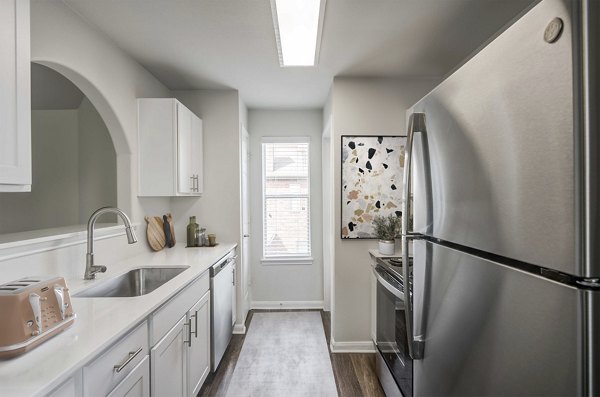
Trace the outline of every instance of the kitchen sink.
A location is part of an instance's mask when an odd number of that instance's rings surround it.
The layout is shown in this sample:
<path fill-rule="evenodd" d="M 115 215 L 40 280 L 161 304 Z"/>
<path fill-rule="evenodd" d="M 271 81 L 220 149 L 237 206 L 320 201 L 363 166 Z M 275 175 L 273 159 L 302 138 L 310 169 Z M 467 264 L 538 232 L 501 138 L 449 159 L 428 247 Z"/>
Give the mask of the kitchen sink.
<path fill-rule="evenodd" d="M 74 295 L 74 297 L 133 297 L 145 295 L 155 290 L 184 271 L 190 267 L 185 267 L 145 267 L 134 269 L 122 275 L 102 282 L 97 285 L 82 291 Z"/>

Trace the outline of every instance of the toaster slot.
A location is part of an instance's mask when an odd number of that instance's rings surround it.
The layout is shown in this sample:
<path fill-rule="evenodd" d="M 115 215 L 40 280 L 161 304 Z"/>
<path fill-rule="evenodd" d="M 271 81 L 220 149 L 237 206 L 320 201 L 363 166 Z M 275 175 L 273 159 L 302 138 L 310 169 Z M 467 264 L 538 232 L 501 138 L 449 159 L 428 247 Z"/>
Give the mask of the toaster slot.
<path fill-rule="evenodd" d="M 17 287 L 0 287 L 0 290 L 13 291 L 21 288 Z"/>

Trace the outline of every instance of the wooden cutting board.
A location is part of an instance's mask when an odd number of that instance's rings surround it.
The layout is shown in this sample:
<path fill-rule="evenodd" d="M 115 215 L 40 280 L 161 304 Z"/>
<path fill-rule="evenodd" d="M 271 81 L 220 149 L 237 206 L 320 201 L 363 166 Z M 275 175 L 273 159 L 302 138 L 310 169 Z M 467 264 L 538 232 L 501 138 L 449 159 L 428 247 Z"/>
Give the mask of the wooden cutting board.
<path fill-rule="evenodd" d="M 163 227 L 163 221 L 161 217 L 153 216 L 152 217 L 146 216 L 145 219 L 147 223 L 147 239 L 150 246 L 154 251 L 160 251 L 165 247 L 166 243 L 166 239 Z"/>

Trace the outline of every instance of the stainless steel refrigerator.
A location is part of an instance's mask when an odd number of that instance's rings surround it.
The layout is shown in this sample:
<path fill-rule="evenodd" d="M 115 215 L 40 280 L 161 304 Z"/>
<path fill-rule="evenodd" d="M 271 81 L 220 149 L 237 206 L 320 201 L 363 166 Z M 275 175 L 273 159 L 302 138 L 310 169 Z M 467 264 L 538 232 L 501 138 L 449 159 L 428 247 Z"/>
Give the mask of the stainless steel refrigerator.
<path fill-rule="evenodd" d="M 413 244 L 413 295 L 407 294 L 406 318 L 410 354 L 413 359 L 415 395 L 600 395 L 600 239 L 598 202 L 600 139 L 599 118 L 600 0 L 541 0 L 409 110 L 407 154 L 405 168 L 403 214 L 413 214 L 413 229 L 409 230 L 408 216 L 403 216 L 403 263 L 408 263 L 408 244 Z M 408 280 L 409 266 L 404 266 L 404 280 Z"/>

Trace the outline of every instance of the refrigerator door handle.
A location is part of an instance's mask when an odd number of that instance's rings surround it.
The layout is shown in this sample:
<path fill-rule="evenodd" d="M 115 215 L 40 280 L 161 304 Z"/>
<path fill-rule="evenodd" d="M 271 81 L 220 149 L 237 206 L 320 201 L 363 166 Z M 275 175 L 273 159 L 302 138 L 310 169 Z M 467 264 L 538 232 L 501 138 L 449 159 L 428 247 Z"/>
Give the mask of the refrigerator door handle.
<path fill-rule="evenodd" d="M 424 113 L 412 113 L 410 116 L 407 137 L 407 143 L 405 153 L 405 164 L 403 180 L 402 224 L 402 236 L 401 240 L 402 248 L 402 260 L 403 264 L 409 264 L 408 241 L 417 238 L 412 230 L 408 230 L 411 211 L 410 205 L 411 191 L 412 152 L 415 133 L 426 133 Z M 409 290 L 409 293 L 405 293 L 405 305 L 406 327 L 408 342 L 409 355 L 415 360 L 423 358 L 424 349 L 424 339 L 422 335 L 415 339 L 413 332 L 414 328 L 413 319 L 412 294 Z M 408 281 L 410 276 L 409 271 L 410 266 L 403 266 L 403 276 L 406 285 L 411 285 Z"/>

